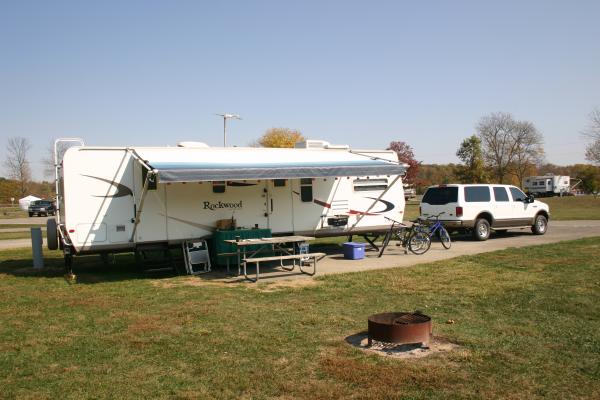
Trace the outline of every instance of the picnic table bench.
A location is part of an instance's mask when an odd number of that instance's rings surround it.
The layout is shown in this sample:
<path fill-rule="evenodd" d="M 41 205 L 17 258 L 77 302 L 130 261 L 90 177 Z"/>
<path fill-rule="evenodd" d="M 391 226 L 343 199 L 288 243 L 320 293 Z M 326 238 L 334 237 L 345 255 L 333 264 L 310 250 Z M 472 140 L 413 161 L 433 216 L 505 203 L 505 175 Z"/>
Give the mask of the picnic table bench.
<path fill-rule="evenodd" d="M 260 269 L 260 262 L 277 261 L 281 261 L 280 267 L 287 271 L 292 271 L 296 266 L 295 261 L 291 267 L 283 265 L 283 260 L 298 260 L 300 261 L 298 265 L 301 272 L 311 276 L 315 275 L 317 270 L 317 260 L 325 257 L 325 253 L 316 252 L 318 253 L 297 254 L 266 257 L 243 258 L 243 269 L 244 277 L 249 280 L 255 282 L 259 279 Z M 247 263 L 256 263 L 256 278 L 253 279 L 248 276 L 247 271 Z M 312 263 L 313 265 L 312 272 L 308 272 L 303 269 L 303 263 Z"/>
<path fill-rule="evenodd" d="M 316 271 L 316 265 L 317 259 L 326 255 L 323 253 L 313 253 L 301 252 L 296 255 L 296 248 L 310 240 L 314 240 L 314 237 L 299 236 L 296 235 L 292 236 L 286 236 L 259 238 L 228 240 L 223 241 L 236 246 L 236 251 L 238 263 L 238 275 L 241 275 L 241 269 L 243 268 L 244 277 L 249 280 L 255 282 L 259 279 L 260 273 L 260 262 L 280 261 L 280 267 L 287 271 L 292 271 L 296 266 L 296 260 L 299 260 L 300 271 L 310 275 L 314 275 Z M 247 275 L 247 263 L 256 263 L 256 278 L 252 279 Z M 279 255 L 264 257 L 259 256 L 260 252 L 267 250 L 274 252 L 279 252 Z M 313 272 L 310 273 L 304 270 L 302 263 L 311 262 L 311 259 L 313 264 Z M 291 267 L 283 264 L 283 260 L 293 260 Z M 249 251 L 250 246 L 256 250 Z"/>

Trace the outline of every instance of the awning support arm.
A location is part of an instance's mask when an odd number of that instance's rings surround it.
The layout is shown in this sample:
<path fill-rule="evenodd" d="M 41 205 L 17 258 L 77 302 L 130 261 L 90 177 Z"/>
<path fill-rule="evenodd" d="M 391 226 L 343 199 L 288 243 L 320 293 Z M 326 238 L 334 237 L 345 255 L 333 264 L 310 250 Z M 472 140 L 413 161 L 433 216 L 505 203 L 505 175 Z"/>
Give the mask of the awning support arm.
<path fill-rule="evenodd" d="M 155 174 L 155 171 L 149 170 L 145 180 L 141 195 L 139 207 L 137 207 L 135 214 L 133 230 L 129 241 L 134 242 L 135 235 L 140 221 L 140 216 L 142 212 L 145 200 L 148 190 L 149 182 L 149 178 Z M 134 204 L 135 206 L 135 201 Z"/>
<path fill-rule="evenodd" d="M 395 179 L 392 182 L 379 196 L 370 206 L 364 213 L 361 213 L 353 225 L 348 231 L 352 231 L 362 219 L 365 216 L 370 212 L 377 203 L 387 192 L 401 177 L 400 175 L 397 175 Z"/>
<path fill-rule="evenodd" d="M 136 149 L 130 148 L 128 147 L 126 150 L 131 153 L 133 157 L 137 159 L 142 165 L 144 167 L 149 171 L 153 171 L 153 168 L 148 165 L 145 160 L 141 158 L 141 156 L 134 150 Z"/>

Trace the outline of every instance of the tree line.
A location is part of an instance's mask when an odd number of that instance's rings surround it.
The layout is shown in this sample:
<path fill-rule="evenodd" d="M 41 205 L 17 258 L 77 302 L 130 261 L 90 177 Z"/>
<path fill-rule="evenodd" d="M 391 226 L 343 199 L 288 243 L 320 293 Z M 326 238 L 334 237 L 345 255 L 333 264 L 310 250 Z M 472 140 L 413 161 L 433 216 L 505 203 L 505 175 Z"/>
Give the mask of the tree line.
<path fill-rule="evenodd" d="M 463 183 L 509 183 L 521 186 L 524 178 L 528 176 L 547 173 L 572 176 L 583 180 L 585 189 L 590 192 L 597 192 L 600 188 L 600 174 L 597 167 L 587 164 L 579 164 L 565 167 L 561 167 L 546 163 L 543 145 L 543 137 L 532 122 L 516 120 L 510 113 L 498 112 L 483 116 L 475 126 L 476 133 L 464 139 L 460 144 L 456 152 L 460 164 L 434 165 L 424 165 L 416 159 L 414 151 L 410 145 L 402 141 L 392 141 L 387 149 L 395 151 L 400 161 L 409 165 L 404 182 L 415 186 L 421 190 L 431 184 L 456 182 Z M 31 167 L 28 156 L 32 146 L 26 138 L 12 137 L 7 140 L 7 154 L 4 164 L 9 179 L 0 179 L 0 202 L 4 202 L 11 197 L 22 197 L 32 191 Z M 278 148 L 293 147 L 297 143 L 305 140 L 304 136 L 299 130 L 282 127 L 276 127 L 268 129 L 257 141 L 249 146 Z M 600 166 L 600 108 L 596 108 L 589 114 L 589 124 L 582 134 L 588 141 L 585 152 L 585 158 L 592 163 Z M 43 161 L 45 175 L 50 178 L 54 172 L 53 149 L 50 145 Z M 45 189 L 49 185 L 34 188 L 42 195 L 48 194 Z M 65 147 L 58 151 L 64 153 Z"/>

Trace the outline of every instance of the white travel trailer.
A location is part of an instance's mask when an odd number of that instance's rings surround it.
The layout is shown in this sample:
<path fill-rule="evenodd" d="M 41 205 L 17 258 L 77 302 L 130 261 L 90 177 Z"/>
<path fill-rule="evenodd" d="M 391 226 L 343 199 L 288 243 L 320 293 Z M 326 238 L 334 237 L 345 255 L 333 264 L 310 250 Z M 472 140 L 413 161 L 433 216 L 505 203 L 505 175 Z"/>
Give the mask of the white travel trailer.
<path fill-rule="evenodd" d="M 571 180 L 569 176 L 562 176 L 550 174 L 542 176 L 533 176 L 525 178 L 523 182 L 523 189 L 529 194 L 539 197 L 561 195 L 569 194 L 571 190 Z"/>
<path fill-rule="evenodd" d="M 238 227 L 271 229 L 273 235 L 302 234 L 321 236 L 364 234 L 385 230 L 390 226 L 384 216 L 402 221 L 405 203 L 401 178 L 408 166 L 398 162 L 395 152 L 379 150 L 352 150 L 345 146 L 332 146 L 322 141 L 307 141 L 298 148 L 288 149 L 228 147 L 215 149 L 200 143 L 186 142 L 176 147 L 92 147 L 81 144 L 68 149 L 57 166 L 57 220 L 49 220 L 48 246 L 65 248 L 66 254 L 107 253 L 136 250 L 150 244 L 178 245 L 187 240 L 208 238 L 215 232 L 217 220 L 235 219 Z"/>

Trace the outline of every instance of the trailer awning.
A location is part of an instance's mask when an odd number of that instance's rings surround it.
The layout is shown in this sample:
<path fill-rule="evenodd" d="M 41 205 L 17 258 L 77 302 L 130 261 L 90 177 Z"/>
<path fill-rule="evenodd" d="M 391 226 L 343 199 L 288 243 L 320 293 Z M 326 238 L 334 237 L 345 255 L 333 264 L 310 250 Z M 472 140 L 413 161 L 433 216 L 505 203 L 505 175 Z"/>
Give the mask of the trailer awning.
<path fill-rule="evenodd" d="M 356 176 L 401 175 L 406 171 L 406 165 L 377 157 L 367 157 L 347 151 L 313 151 L 301 149 L 239 149 L 197 149 L 173 148 L 172 151 L 164 152 L 137 150 L 146 163 L 157 173 L 159 183 L 240 180 L 279 179 Z"/>

